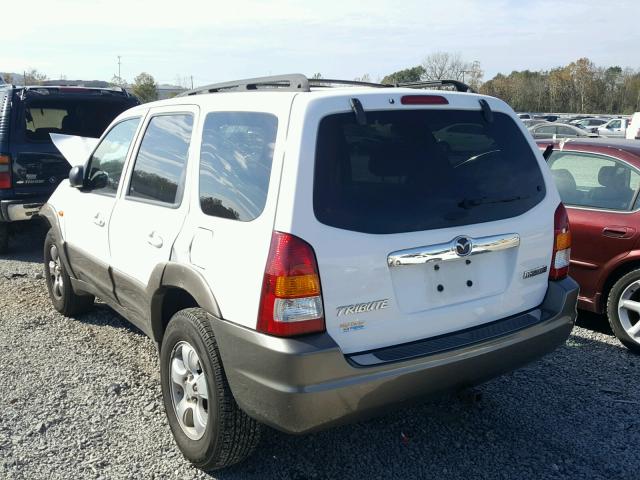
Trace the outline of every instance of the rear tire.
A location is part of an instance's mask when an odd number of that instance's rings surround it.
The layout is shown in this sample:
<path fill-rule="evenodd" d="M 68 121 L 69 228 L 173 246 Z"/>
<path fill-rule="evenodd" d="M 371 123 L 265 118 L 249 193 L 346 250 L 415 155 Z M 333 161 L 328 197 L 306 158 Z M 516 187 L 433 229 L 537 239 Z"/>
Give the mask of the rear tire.
<path fill-rule="evenodd" d="M 261 425 L 242 411 L 236 403 L 227 381 L 209 315 L 199 307 L 178 311 L 171 319 L 164 335 L 160 354 L 163 400 L 168 421 L 176 442 L 184 456 L 197 467 L 203 470 L 221 469 L 243 461 L 251 454 L 259 442 Z"/>
<path fill-rule="evenodd" d="M 45 238 L 44 251 L 44 273 L 50 298 L 56 310 L 60 313 L 68 317 L 75 316 L 88 310 L 93 306 L 95 297 L 90 295 L 79 295 L 74 292 L 70 279 L 60 255 L 60 246 L 55 237 L 52 230 L 49 230 Z"/>
<path fill-rule="evenodd" d="M 8 253 L 9 230 L 9 222 L 0 222 L 0 254 L 4 254 Z"/>
<path fill-rule="evenodd" d="M 613 286 L 609 294 L 607 305 L 607 315 L 611 328 L 616 336 L 627 348 L 635 353 L 640 354 L 640 269 L 636 269 L 626 274 L 617 281 Z"/>

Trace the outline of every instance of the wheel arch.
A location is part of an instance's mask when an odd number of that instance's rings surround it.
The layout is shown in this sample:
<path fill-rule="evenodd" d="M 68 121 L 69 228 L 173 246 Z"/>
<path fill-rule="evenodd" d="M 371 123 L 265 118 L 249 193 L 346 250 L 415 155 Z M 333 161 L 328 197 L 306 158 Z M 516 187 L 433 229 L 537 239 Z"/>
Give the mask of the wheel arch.
<path fill-rule="evenodd" d="M 46 222 L 49 228 L 53 229 L 56 236 L 59 240 L 63 241 L 61 229 L 57 213 L 53 206 L 46 202 L 41 208 L 38 215 L 44 222 Z"/>
<path fill-rule="evenodd" d="M 222 318 L 216 298 L 203 275 L 191 266 L 170 262 L 156 266 L 153 272 L 148 287 L 148 292 L 150 300 L 150 321 L 153 340 L 160 344 L 169 320 L 177 311 L 187 308 L 197 307 L 202 309 L 217 318 Z"/>
<path fill-rule="evenodd" d="M 638 269 L 640 269 L 640 251 L 633 251 L 624 257 L 623 261 L 619 263 L 609 272 L 604 281 L 601 289 L 602 295 L 599 303 L 598 310 L 601 313 L 606 313 L 608 298 L 613 286 L 618 280 L 631 271 Z"/>

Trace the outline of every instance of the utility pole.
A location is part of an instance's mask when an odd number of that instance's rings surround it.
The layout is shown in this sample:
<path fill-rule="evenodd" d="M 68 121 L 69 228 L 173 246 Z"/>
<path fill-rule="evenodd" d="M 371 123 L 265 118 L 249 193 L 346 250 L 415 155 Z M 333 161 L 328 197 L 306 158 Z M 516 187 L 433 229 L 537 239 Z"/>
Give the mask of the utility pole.
<path fill-rule="evenodd" d="M 190 76 L 191 82 L 191 88 L 193 91 L 194 86 L 193 81 L 193 75 Z"/>
<path fill-rule="evenodd" d="M 119 55 L 117 56 L 118 60 L 118 78 L 121 82 L 121 56 Z"/>

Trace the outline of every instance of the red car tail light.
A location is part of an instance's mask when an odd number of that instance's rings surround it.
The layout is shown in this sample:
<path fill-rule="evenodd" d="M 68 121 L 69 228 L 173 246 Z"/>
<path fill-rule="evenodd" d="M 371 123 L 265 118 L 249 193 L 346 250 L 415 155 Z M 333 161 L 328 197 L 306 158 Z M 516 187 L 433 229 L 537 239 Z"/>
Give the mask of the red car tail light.
<path fill-rule="evenodd" d="M 326 331 L 319 274 L 316 258 L 312 247 L 301 239 L 290 234 L 274 231 L 272 235 L 271 245 L 265 270 L 257 326 L 258 331 L 277 336 L 292 336 Z"/>
<path fill-rule="evenodd" d="M 571 235 L 568 216 L 564 206 L 562 203 L 556 208 L 554 219 L 554 241 L 553 252 L 549 276 L 550 280 L 560 280 L 566 278 L 569 270 L 571 246 Z"/>
<path fill-rule="evenodd" d="M 10 157 L 6 155 L 0 155 L 0 189 L 7 189 L 11 188 L 11 166 Z"/>

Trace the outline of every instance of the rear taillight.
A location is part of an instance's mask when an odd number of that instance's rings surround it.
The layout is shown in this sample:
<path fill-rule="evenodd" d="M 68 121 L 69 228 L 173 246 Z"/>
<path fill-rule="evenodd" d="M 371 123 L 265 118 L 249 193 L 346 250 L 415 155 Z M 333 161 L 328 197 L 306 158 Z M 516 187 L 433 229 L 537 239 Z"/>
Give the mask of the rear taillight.
<path fill-rule="evenodd" d="M 319 273 L 314 252 L 311 246 L 303 240 L 287 233 L 273 232 L 269 254 L 265 270 L 257 326 L 258 331 L 277 336 L 291 336 L 325 331 L 325 325 Z"/>
<path fill-rule="evenodd" d="M 7 189 L 11 188 L 11 166 L 10 157 L 6 155 L 0 155 L 0 189 Z"/>
<path fill-rule="evenodd" d="M 569 269 L 571 246 L 571 235 L 568 216 L 564 206 L 562 203 L 556 208 L 554 219 L 554 242 L 551 266 L 549 276 L 550 280 L 560 280 L 567 277 Z"/>

